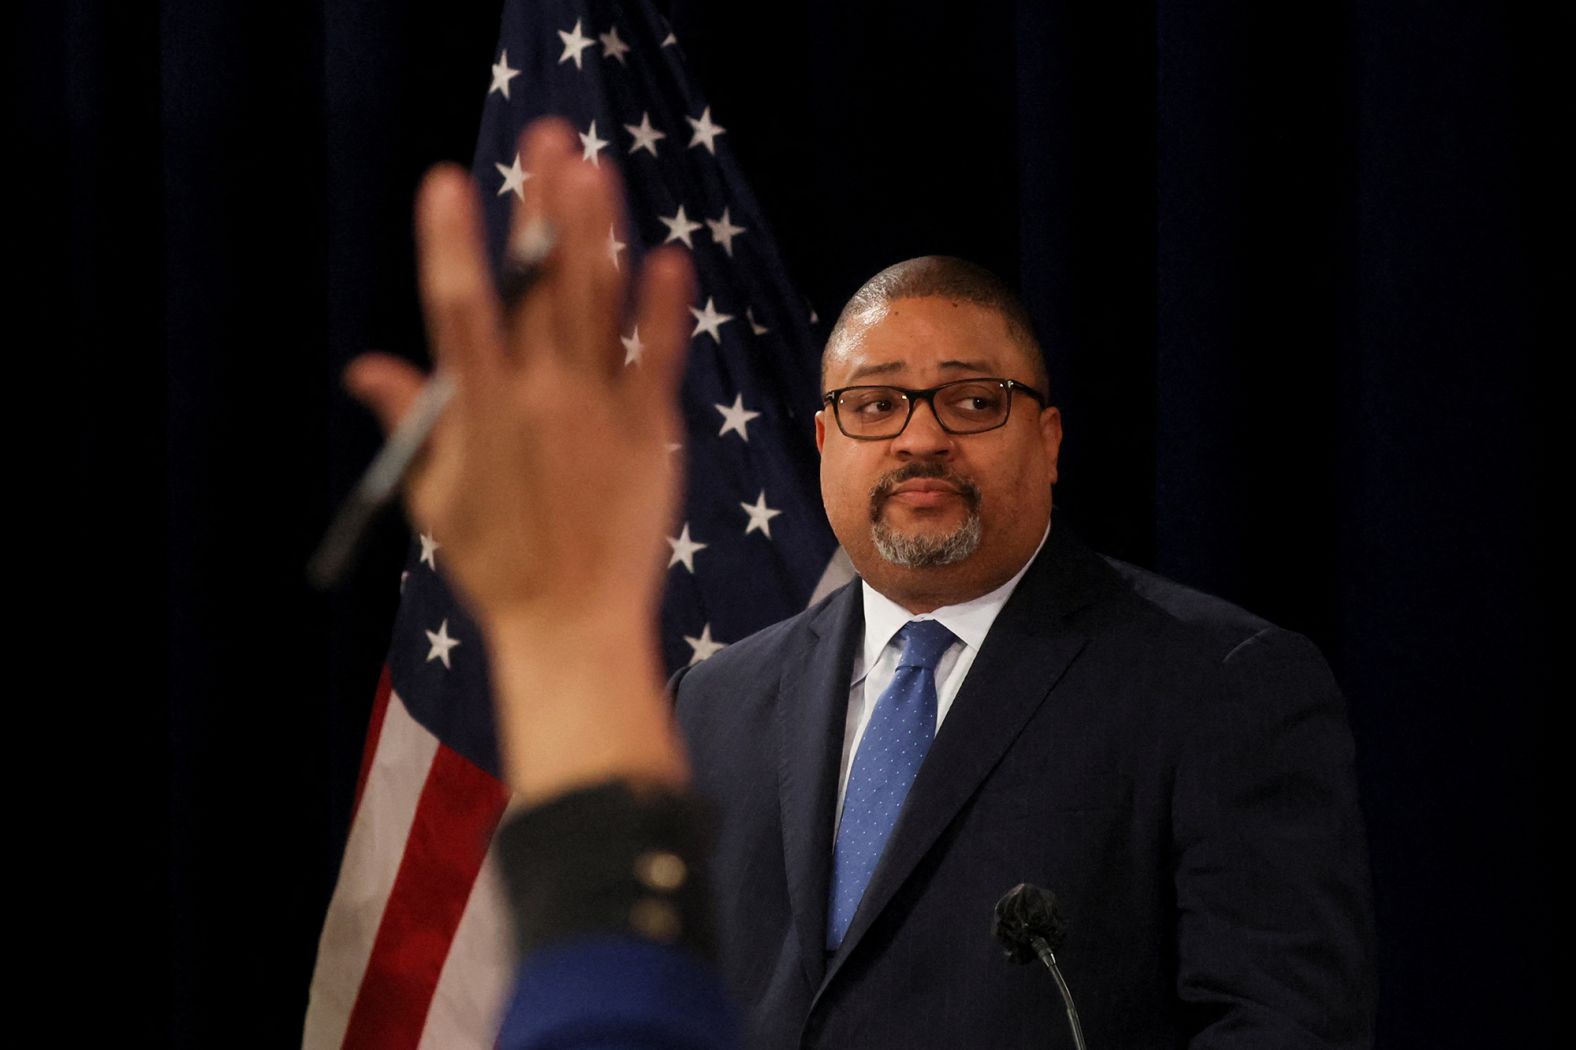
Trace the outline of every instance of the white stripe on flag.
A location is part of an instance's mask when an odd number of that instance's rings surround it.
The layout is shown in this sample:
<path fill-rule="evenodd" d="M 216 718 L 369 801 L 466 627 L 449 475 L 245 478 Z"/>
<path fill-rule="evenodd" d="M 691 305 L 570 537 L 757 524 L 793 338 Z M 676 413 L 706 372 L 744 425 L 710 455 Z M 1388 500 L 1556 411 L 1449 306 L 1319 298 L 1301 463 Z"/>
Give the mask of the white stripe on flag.
<path fill-rule="evenodd" d="M 303 1034 L 303 1050 L 333 1050 L 341 1045 L 403 853 L 439 741 L 410 717 L 397 693 L 391 693 L 360 803 L 351 827 L 339 876 L 320 940 Z"/>
<path fill-rule="evenodd" d="M 490 849 L 469 897 L 439 978 L 419 1046 L 420 1050 L 489 1050 L 494 1046 L 515 967 L 515 952 L 506 897 L 496 867 L 496 851 Z"/>

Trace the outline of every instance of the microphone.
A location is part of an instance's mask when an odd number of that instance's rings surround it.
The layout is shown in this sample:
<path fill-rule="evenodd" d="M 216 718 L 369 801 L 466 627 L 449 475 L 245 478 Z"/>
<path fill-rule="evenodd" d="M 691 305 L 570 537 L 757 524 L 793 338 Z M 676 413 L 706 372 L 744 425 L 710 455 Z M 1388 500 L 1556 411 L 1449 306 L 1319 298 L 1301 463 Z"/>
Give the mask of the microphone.
<path fill-rule="evenodd" d="M 1065 1007 L 1075 1046 L 1079 1050 L 1086 1050 L 1080 1022 L 1070 991 L 1056 962 L 1054 951 L 1061 946 L 1066 934 L 1066 925 L 1055 896 L 1050 890 L 1021 882 L 1001 897 L 994 907 L 992 934 L 1003 946 L 1008 960 L 1018 964 L 1030 964 L 1037 958 L 1045 965 L 1055 979 Z"/>

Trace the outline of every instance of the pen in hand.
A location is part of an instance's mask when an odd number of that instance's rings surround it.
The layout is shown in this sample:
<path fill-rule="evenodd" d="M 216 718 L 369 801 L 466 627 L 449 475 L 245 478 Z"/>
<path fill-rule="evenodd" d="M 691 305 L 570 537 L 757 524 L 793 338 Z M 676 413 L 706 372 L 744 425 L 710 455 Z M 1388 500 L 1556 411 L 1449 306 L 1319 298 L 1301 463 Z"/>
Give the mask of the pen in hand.
<path fill-rule="evenodd" d="M 320 590 L 328 590 L 341 584 L 361 551 L 368 529 L 379 513 L 395 500 L 408 473 L 422 451 L 456 388 L 452 379 L 437 372 L 428 381 L 406 415 L 395 428 L 334 517 L 307 565 L 308 580 Z M 519 302 L 542 276 L 557 239 L 545 222 L 528 223 L 507 249 L 499 282 L 500 298 L 506 310 Z"/>

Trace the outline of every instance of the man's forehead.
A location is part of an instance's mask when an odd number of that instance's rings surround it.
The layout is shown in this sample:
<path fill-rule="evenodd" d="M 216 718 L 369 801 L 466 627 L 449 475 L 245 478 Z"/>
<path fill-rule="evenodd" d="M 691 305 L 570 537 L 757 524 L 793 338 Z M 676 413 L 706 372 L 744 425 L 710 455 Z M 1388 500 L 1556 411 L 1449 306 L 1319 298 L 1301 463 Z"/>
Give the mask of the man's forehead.
<path fill-rule="evenodd" d="M 845 376 L 848 382 L 880 381 L 882 377 L 895 377 L 919 368 L 932 368 L 944 375 L 955 373 L 960 377 L 970 375 L 995 375 L 1001 370 L 990 358 L 947 358 L 939 361 L 917 360 L 908 356 L 900 355 L 893 357 L 868 357 L 862 360 L 857 356 L 846 363 L 850 366 Z"/>
<path fill-rule="evenodd" d="M 1024 354 L 1010 334 L 1005 320 L 998 312 L 968 301 L 939 297 L 899 299 L 874 305 L 852 317 L 845 317 L 837 337 L 826 349 L 825 372 L 829 381 L 845 384 L 923 369 L 943 373 L 1000 375 L 1015 370 Z"/>

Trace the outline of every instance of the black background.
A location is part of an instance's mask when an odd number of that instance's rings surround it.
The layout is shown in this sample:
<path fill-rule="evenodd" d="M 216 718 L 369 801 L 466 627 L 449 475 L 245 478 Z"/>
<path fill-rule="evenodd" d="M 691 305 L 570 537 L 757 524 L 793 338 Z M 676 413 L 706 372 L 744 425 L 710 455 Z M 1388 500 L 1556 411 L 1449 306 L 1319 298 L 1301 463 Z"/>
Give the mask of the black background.
<path fill-rule="evenodd" d="M 1569 127 L 1568 10 L 1459 0 L 1302 5 L 1165 0 L 1118 4 L 674 0 L 674 25 L 806 294 L 827 315 L 875 269 L 913 253 L 947 252 L 976 258 L 1021 284 L 1040 324 L 1068 434 L 1057 510 L 1097 547 L 1236 601 L 1319 642 L 1351 699 L 1377 888 L 1383 1047 L 1547 1046 L 1552 1028 L 1553 597 L 1568 554 L 1549 524 L 1557 405 L 1552 359 L 1570 348 Z M 55 825 L 90 830 L 88 934 L 109 943 L 117 1032 L 166 1046 L 285 1045 L 298 1040 L 315 943 L 342 844 L 367 713 L 393 614 L 404 531 L 391 521 L 351 587 L 329 598 L 308 591 L 300 569 L 330 510 L 375 447 L 375 428 L 337 389 L 343 362 L 369 346 L 420 355 L 407 211 L 418 173 L 440 157 L 469 162 L 493 53 L 497 5 L 413 0 L 117 5 L 73 1 L 23 8 L 14 59 L 15 227 L 23 231 L 16 373 L 50 367 L 40 439 L 75 458 L 65 520 L 50 528 L 51 641 L 62 649 L 61 731 L 87 740 L 86 799 Z M 60 937 L 65 965 L 81 967 L 94 943 Z"/>

